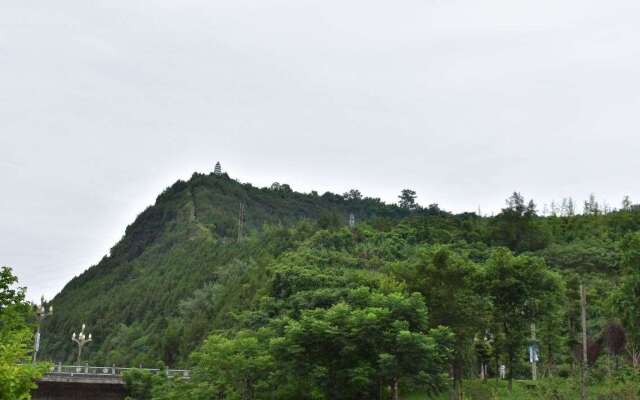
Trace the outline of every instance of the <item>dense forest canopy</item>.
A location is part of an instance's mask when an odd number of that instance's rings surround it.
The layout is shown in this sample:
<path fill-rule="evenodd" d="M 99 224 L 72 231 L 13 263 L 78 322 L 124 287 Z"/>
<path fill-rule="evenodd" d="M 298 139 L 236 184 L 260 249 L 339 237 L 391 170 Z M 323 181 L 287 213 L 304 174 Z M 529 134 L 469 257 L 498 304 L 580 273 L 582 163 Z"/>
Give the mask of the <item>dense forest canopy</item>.
<path fill-rule="evenodd" d="M 188 182 L 178 181 L 159 196 L 155 204 L 139 215 L 107 257 L 73 280 L 52 301 L 57 313 L 44 323 L 43 354 L 52 361 L 71 361 L 76 355 L 69 335 L 86 322 L 95 338 L 85 351 L 91 364 L 186 367 L 194 369 L 193 380 L 183 383 L 158 381 L 140 389 L 139 398 L 183 398 L 185 392 L 193 399 L 384 399 L 413 389 L 435 394 L 449 387 L 460 397 L 464 378 L 498 375 L 501 364 L 506 366 L 508 380 L 531 376 L 527 352 L 534 323 L 542 376 L 575 376 L 581 360 L 579 285 L 587 287 L 590 363 L 596 368 L 603 359 L 616 359 L 615 368 L 640 368 L 640 211 L 627 197 L 618 211 L 600 205 L 591 197 L 580 214 L 571 198 L 547 208 L 544 215 L 518 192 L 509 196 L 504 209 L 494 216 L 447 213 L 436 204 L 420 207 L 415 191 L 403 189 L 396 206 L 363 196 L 356 188 L 342 195 L 294 192 L 286 183 L 263 188 L 237 182 L 225 174 L 195 174 Z"/>

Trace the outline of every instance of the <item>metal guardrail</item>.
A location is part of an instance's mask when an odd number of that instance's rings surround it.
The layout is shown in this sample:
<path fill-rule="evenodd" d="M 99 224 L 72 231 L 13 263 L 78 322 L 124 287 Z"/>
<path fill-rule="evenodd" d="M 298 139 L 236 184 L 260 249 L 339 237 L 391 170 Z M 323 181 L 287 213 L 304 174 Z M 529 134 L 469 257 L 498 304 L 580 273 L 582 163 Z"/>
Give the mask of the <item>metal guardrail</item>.
<path fill-rule="evenodd" d="M 189 379 L 190 377 L 190 370 L 168 369 L 129 368 L 122 368 L 113 366 L 109 367 L 89 366 L 88 364 L 82 365 L 63 365 L 60 363 L 55 365 L 50 369 L 49 374 L 74 376 L 79 375 L 84 375 L 98 377 L 102 376 L 107 377 L 122 377 L 125 372 L 133 370 L 140 370 L 158 374 L 160 373 L 164 374 L 168 377 L 179 377 Z"/>

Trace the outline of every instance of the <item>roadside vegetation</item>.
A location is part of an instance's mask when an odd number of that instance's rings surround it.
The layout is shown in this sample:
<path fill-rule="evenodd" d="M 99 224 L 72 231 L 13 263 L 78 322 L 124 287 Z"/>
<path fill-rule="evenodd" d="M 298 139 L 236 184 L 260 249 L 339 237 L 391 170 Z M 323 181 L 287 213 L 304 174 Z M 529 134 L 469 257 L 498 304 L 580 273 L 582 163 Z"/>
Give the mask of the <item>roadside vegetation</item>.
<path fill-rule="evenodd" d="M 36 387 L 35 382 L 48 370 L 49 365 L 45 363 L 32 364 L 31 356 L 34 342 L 33 320 L 34 316 L 32 306 L 25 301 L 25 289 L 16 286 L 18 282 L 11 269 L 4 267 L 0 271 L 0 399 L 25 400 L 30 399 L 31 390 Z"/>

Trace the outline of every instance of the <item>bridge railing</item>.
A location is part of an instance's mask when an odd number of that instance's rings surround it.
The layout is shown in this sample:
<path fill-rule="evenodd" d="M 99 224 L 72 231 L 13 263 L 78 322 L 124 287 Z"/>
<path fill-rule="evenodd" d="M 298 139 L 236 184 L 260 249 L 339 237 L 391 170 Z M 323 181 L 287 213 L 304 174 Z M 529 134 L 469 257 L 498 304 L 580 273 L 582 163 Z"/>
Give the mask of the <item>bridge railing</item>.
<path fill-rule="evenodd" d="M 83 365 L 68 365 L 56 364 L 50 369 L 50 374 L 75 375 L 110 376 L 123 376 L 125 372 L 133 370 L 140 370 L 158 374 L 162 373 L 169 377 L 175 377 L 190 378 L 190 370 L 170 369 L 160 369 L 138 368 L 124 368 L 112 366 L 110 367 L 106 367 Z"/>

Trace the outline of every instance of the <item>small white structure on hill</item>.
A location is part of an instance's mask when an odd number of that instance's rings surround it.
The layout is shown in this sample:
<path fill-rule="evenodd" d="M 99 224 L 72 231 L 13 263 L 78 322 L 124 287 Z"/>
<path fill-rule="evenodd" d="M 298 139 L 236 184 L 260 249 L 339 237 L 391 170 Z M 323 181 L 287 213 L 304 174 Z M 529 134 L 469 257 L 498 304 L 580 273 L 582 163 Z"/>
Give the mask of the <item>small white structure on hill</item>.
<path fill-rule="evenodd" d="M 221 165 L 220 162 L 216 162 L 215 168 L 214 170 L 214 174 L 218 176 L 222 175 Z"/>

